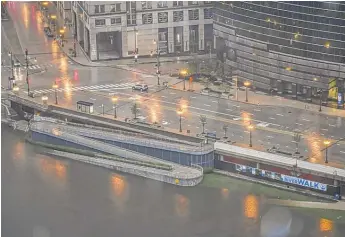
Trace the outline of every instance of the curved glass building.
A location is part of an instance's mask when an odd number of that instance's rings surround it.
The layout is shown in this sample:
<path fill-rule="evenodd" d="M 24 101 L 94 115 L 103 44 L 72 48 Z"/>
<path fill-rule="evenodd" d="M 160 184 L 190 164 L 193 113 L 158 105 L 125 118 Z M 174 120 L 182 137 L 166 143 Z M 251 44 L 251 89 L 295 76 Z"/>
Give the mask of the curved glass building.
<path fill-rule="evenodd" d="M 327 97 L 336 100 L 339 106 L 343 106 L 344 100 L 345 56 L 345 2 L 232 2 L 215 2 L 214 19 L 214 32 L 218 59 L 224 63 L 224 70 L 236 76 L 240 82 L 250 81 L 255 88 L 261 88 L 271 92 L 275 91 L 279 94 L 288 94 L 295 98 L 311 100 L 315 97 L 326 101 Z"/>

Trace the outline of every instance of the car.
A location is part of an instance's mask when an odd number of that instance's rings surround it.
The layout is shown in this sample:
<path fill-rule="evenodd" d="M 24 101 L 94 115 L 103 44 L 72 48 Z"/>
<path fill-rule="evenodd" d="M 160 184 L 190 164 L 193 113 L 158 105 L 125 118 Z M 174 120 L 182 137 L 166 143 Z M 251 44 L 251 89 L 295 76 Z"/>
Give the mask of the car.
<path fill-rule="evenodd" d="M 15 67 L 20 67 L 21 65 L 21 63 L 17 60 L 16 60 L 13 65 Z"/>
<path fill-rule="evenodd" d="M 144 91 L 148 92 L 148 86 L 143 84 L 137 84 L 133 86 L 132 89 L 133 90 L 137 90 L 143 92 Z"/>

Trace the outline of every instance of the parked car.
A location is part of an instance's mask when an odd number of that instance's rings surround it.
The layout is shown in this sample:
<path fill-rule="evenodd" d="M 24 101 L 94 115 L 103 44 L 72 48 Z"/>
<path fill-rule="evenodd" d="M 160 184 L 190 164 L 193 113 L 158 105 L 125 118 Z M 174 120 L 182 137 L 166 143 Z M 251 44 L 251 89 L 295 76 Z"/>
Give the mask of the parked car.
<path fill-rule="evenodd" d="M 132 89 L 133 90 L 137 90 L 143 92 L 144 91 L 148 92 L 148 86 L 144 84 L 137 84 L 133 86 Z"/>

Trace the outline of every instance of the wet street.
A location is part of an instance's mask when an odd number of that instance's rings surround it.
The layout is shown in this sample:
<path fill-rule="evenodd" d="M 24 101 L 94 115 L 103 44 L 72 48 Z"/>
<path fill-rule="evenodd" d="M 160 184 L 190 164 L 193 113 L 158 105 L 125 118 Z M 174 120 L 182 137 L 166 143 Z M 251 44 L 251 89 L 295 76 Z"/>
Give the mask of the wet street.
<path fill-rule="evenodd" d="M 342 236 L 345 229 L 344 225 L 338 225 L 328 220 L 301 214 L 286 208 L 265 206 L 258 197 L 245 193 L 230 193 L 227 189 L 208 188 L 201 185 L 194 188 L 182 188 L 132 176 L 114 173 L 109 170 L 80 163 L 59 159 L 38 154 L 36 148 L 28 144 L 24 143 L 22 134 L 15 133 L 5 126 L 2 127 L 2 236 L 30 237 L 39 237 L 72 236 L 76 237 L 137 236 L 149 237 L 178 236 L 200 236 L 204 237 L 213 236 L 276 237 L 301 236 L 305 237 Z"/>

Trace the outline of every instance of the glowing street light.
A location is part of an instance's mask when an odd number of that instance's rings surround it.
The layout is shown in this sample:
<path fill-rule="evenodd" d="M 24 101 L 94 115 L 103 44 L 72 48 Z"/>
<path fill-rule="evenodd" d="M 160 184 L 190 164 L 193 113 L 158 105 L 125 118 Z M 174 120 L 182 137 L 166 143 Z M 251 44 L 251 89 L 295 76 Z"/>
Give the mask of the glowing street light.
<path fill-rule="evenodd" d="M 177 113 L 179 116 L 179 121 L 180 127 L 179 131 L 182 132 L 182 120 L 183 110 L 181 107 L 177 112 Z"/>
<path fill-rule="evenodd" d="M 44 6 L 46 6 L 50 3 L 46 2 L 43 2 L 42 5 Z"/>
<path fill-rule="evenodd" d="M 65 32 L 65 30 L 63 29 L 61 29 L 59 30 L 60 34 L 64 34 Z"/>
<path fill-rule="evenodd" d="M 13 90 L 13 92 L 17 94 L 19 90 L 19 87 L 18 86 L 14 86 L 12 90 Z"/>
<path fill-rule="evenodd" d="M 116 112 L 117 108 L 117 104 L 118 98 L 115 96 L 113 96 L 112 99 L 114 111 L 114 118 L 117 118 L 117 113 Z"/>
<path fill-rule="evenodd" d="M 328 42 L 327 41 L 324 45 L 324 47 L 328 49 L 329 47 L 330 49 L 330 43 Z"/>
<path fill-rule="evenodd" d="M 48 100 L 48 96 L 44 95 L 41 97 L 41 99 L 44 105 L 46 105 Z"/>
<path fill-rule="evenodd" d="M 252 147 L 252 131 L 254 128 L 254 127 L 251 123 L 248 127 L 249 133 L 249 147 Z"/>
<path fill-rule="evenodd" d="M 58 105 L 58 99 L 57 94 L 58 84 L 55 82 L 53 86 L 52 86 L 54 90 L 55 88 L 55 104 Z"/>
<path fill-rule="evenodd" d="M 325 148 L 325 163 L 328 163 L 328 148 L 330 144 L 330 141 L 328 140 L 326 140 L 323 142 L 326 147 Z"/>
<path fill-rule="evenodd" d="M 248 81 L 246 81 L 245 83 L 244 81 L 244 85 L 246 88 L 246 102 L 248 102 L 248 87 L 252 84 Z"/>
<path fill-rule="evenodd" d="M 186 90 L 185 85 L 185 79 L 187 78 L 185 78 L 187 74 L 187 70 L 181 70 L 180 73 L 181 77 L 182 76 L 184 84 L 183 85 L 183 90 Z"/>
<path fill-rule="evenodd" d="M 56 15 L 51 15 L 50 18 L 52 19 L 56 19 L 57 18 Z"/>

